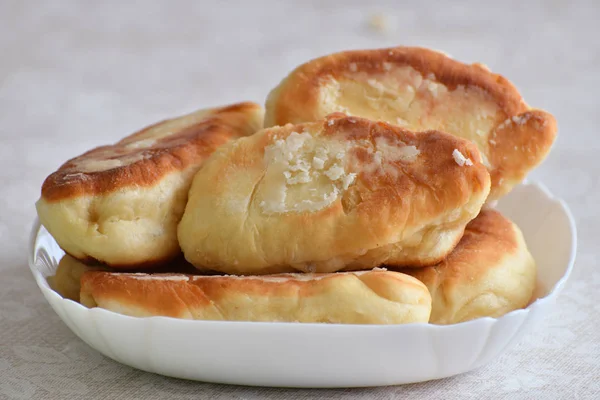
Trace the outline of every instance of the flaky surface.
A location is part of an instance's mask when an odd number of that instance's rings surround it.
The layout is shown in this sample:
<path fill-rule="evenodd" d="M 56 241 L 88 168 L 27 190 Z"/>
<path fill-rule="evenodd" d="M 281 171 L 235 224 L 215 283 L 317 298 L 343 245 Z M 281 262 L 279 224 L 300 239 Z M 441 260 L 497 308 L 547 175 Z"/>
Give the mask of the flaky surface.
<path fill-rule="evenodd" d="M 83 274 L 81 292 L 81 303 L 88 307 L 99 307 L 135 317 L 164 316 L 187 319 L 206 320 L 329 323 L 380 324 L 399 324 L 415 322 L 427 322 L 431 308 L 431 298 L 425 286 L 417 280 L 405 274 L 380 270 L 366 272 L 326 274 L 285 274 L 261 277 L 211 276 L 193 276 L 177 274 L 132 274 L 97 272 Z"/>
<path fill-rule="evenodd" d="M 466 65 L 438 52 L 421 48 L 398 47 L 396 48 L 342 52 L 313 60 L 296 68 L 269 95 L 266 107 L 265 126 L 315 121 L 332 112 L 341 112 L 400 125 L 412 130 L 441 130 L 473 141 L 478 147 L 491 174 L 492 184 L 490 199 L 497 199 L 523 180 L 526 174 L 546 157 L 556 136 L 557 125 L 554 117 L 545 111 L 533 109 L 526 104 L 517 90 L 507 79 L 491 72 L 482 64 Z"/>
<path fill-rule="evenodd" d="M 452 253 L 443 261 L 435 266 L 419 269 L 405 269 L 404 272 L 417 278 L 427 286 L 431 294 L 433 303 L 430 322 L 437 324 L 451 324 L 486 316 L 499 317 L 509 312 L 526 306 L 531 298 L 535 287 L 536 275 L 536 266 L 533 258 L 528 250 L 522 234 L 517 226 L 498 212 L 493 210 L 484 210 L 478 217 L 468 224 L 463 237 Z"/>
<path fill-rule="evenodd" d="M 241 103 L 232 106 L 203 110 L 181 117 L 161 122 L 125 138 L 114 145 L 99 147 L 69 161 L 48 177 L 43 184 L 41 197 L 36 205 L 41 222 L 65 251 L 77 259 L 88 262 L 97 261 L 115 268 L 138 268 L 160 264 L 175 258 L 180 252 L 177 240 L 176 229 L 184 209 L 191 180 L 204 161 L 215 149 L 231 140 L 252 134 L 262 125 L 263 109 L 254 103 Z"/>
<path fill-rule="evenodd" d="M 250 137 L 240 139 L 218 150 L 195 176 L 190 192 L 190 197 L 178 231 L 179 242 L 187 260 L 195 265 L 227 273 L 248 275 L 295 271 L 316 272 L 369 269 L 383 263 L 415 266 L 435 264 L 450 252 L 460 238 L 467 223 L 477 215 L 489 192 L 489 174 L 482 164 L 476 147 L 468 141 L 436 131 L 415 134 L 402 128 L 381 122 L 336 114 L 318 122 L 265 129 Z M 455 157 L 458 152 L 466 161 L 461 167 Z"/>

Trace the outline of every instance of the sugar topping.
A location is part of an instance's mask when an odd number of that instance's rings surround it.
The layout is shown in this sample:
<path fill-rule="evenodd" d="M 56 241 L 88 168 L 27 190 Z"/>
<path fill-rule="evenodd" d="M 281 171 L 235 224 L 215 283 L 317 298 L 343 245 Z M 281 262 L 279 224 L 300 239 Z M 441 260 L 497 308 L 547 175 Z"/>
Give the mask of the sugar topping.
<path fill-rule="evenodd" d="M 144 148 L 148 148 L 152 146 L 156 143 L 157 139 L 148 138 L 150 139 L 145 139 L 134 141 L 125 145 L 126 148 L 137 149 Z"/>
<path fill-rule="evenodd" d="M 438 89 L 440 85 L 437 83 L 429 80 L 425 80 L 424 82 L 427 86 L 427 88 L 431 93 L 434 97 L 437 96 L 438 92 Z"/>
<path fill-rule="evenodd" d="M 376 149 L 375 156 L 380 159 L 384 158 L 390 161 L 400 161 L 411 162 L 415 161 L 420 152 L 417 147 L 412 145 L 400 146 L 397 144 L 393 144 L 383 137 L 379 137 L 375 139 Z"/>
<path fill-rule="evenodd" d="M 530 117 L 530 114 L 524 114 L 526 115 L 513 116 L 512 118 L 512 122 L 519 125 L 522 125 L 526 124 Z"/>
<path fill-rule="evenodd" d="M 498 125 L 498 129 L 502 129 L 512 124 L 519 125 L 524 125 L 528 122 L 532 115 L 528 114 L 523 114 L 525 115 L 518 115 L 510 117 Z"/>
<path fill-rule="evenodd" d="M 313 157 L 312 166 L 317 170 L 321 170 L 323 169 L 325 165 L 326 159 L 320 157 L 316 155 Z"/>
<path fill-rule="evenodd" d="M 86 158 L 82 157 L 74 161 L 75 167 L 77 170 L 86 173 L 105 171 L 112 169 L 121 167 L 130 164 L 143 158 L 142 156 L 138 157 L 129 155 L 131 156 L 112 159 L 94 158 Z"/>
<path fill-rule="evenodd" d="M 345 172 L 343 168 L 339 165 L 335 164 L 326 171 L 325 170 L 325 174 L 330 180 L 335 181 L 339 179 L 343 176 Z"/>
<path fill-rule="evenodd" d="M 368 79 L 367 82 L 368 85 L 381 92 L 384 92 L 386 88 L 385 89 L 385 85 L 381 82 L 375 79 Z"/>
<path fill-rule="evenodd" d="M 328 206 L 336 200 L 338 196 L 354 182 L 357 174 L 346 172 L 344 165 L 347 143 L 331 141 L 321 142 L 314 138 L 307 132 L 293 132 L 285 139 L 278 139 L 265 149 L 265 164 L 274 171 L 281 171 L 284 179 L 281 184 L 275 192 L 276 196 L 271 196 L 258 204 L 265 213 L 278 213 L 316 211 Z M 288 198 L 291 191 L 295 193 L 294 199 Z M 327 178 L 326 182 L 322 181 L 323 177 Z M 308 185 L 303 190 L 302 185 Z"/>
<path fill-rule="evenodd" d="M 396 120 L 397 125 L 404 127 L 409 126 L 409 124 L 406 120 L 399 117 Z"/>
<path fill-rule="evenodd" d="M 261 211 L 268 214 L 296 212 L 315 212 L 332 204 L 355 182 L 359 172 L 364 173 L 379 173 L 383 171 L 389 174 L 397 173 L 397 167 L 391 164 L 397 162 L 414 162 L 421 152 L 416 146 L 404 143 L 393 137 L 376 136 L 374 143 L 368 140 L 359 141 L 339 140 L 332 138 L 313 137 L 309 132 L 291 132 L 286 138 L 275 139 L 273 143 L 265 148 L 264 160 L 268 185 L 258 189 L 256 198 Z M 352 161 L 353 149 L 361 147 L 373 156 L 370 163 Z M 346 169 L 350 164 L 355 171 L 350 172 Z"/>
<path fill-rule="evenodd" d="M 472 166 L 473 162 L 468 158 L 463 155 L 458 149 L 454 149 L 452 153 L 452 155 L 456 163 L 460 166 Z"/>

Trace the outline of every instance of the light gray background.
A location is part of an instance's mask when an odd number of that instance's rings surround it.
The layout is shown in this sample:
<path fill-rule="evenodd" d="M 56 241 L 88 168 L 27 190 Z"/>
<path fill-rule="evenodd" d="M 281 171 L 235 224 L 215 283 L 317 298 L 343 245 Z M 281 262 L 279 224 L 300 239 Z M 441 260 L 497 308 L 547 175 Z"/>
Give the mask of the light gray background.
<path fill-rule="evenodd" d="M 598 134 L 600 81 L 600 2 L 591 1 L 458 1 L 454 2 L 302 1 L 130 1 L 34 1 L 0 0 L 0 398 L 76 399 L 219 398 L 255 399 L 362 398 L 366 399 L 503 398 L 559 399 L 600 398 L 600 276 L 596 253 L 600 235 L 600 138 Z M 561 133 L 550 157 L 533 175 L 570 204 L 577 219 L 581 244 L 575 271 L 554 312 L 538 330 L 496 362 L 473 373 L 436 382 L 399 387 L 351 390 L 310 391 L 245 388 L 181 381 L 132 370 L 98 355 L 76 338 L 45 303 L 26 266 L 27 238 L 42 180 L 63 161 L 97 145 L 109 143 L 149 123 L 198 108 L 244 100 L 263 101 L 269 90 L 293 67 L 313 57 L 344 49 L 398 45 L 420 45 L 441 49 L 466 62 L 481 61 L 513 80 L 530 104 L 556 114 Z M 380 12 L 390 16 L 387 33 L 368 28 L 369 17 Z"/>

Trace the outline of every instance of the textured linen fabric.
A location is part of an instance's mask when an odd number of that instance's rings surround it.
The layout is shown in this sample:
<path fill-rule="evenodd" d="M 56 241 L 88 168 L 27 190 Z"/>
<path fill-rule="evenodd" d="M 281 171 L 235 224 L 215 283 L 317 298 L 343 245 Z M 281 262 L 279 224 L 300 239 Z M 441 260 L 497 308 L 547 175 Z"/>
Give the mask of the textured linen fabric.
<path fill-rule="evenodd" d="M 254 1 L 250 2 L 152 1 L 38 1 L 2 0 L 0 8 L 0 399 L 321 399 L 490 399 L 600 399 L 600 268 L 597 257 L 600 240 L 600 112 L 599 108 L 600 4 L 596 1 L 411 2 L 387 1 Z M 245 100 L 262 102 L 270 89 L 296 65 L 317 56 L 344 49 L 399 45 L 420 45 L 443 50 L 463 61 L 481 61 L 513 80 L 531 105 L 549 110 L 557 117 L 560 135 L 548 160 L 532 175 L 569 203 L 578 222 L 579 248 L 575 270 L 549 318 L 496 361 L 474 372 L 438 381 L 404 386 L 366 389 L 300 390 L 237 387 L 176 380 L 135 370 L 105 358 L 79 340 L 46 304 L 26 265 L 28 235 L 35 213 L 34 207 L 43 179 L 66 159 L 97 145 L 112 142 L 151 122 L 202 107 Z"/>

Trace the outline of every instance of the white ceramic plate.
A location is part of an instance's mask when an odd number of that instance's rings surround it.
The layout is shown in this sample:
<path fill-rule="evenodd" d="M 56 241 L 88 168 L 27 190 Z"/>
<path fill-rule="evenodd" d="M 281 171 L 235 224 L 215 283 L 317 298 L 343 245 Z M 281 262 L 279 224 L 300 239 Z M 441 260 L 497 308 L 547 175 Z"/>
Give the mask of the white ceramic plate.
<path fill-rule="evenodd" d="M 536 184 L 524 184 L 516 188 L 498 204 L 497 208 L 519 225 L 538 265 L 539 273 L 536 300 L 526 309 L 514 311 L 499 318 L 482 318 L 459 324 L 444 326 L 425 324 L 391 325 L 350 325 L 203 321 L 181 320 L 163 317 L 141 318 L 128 317 L 98 308 L 88 309 L 73 301 L 64 299 L 48 287 L 46 277 L 53 274 L 63 253 L 48 232 L 36 222 L 32 234 L 29 261 L 32 272 L 43 294 L 54 310 L 76 335 L 99 352 L 121 363 L 143 370 L 169 376 L 203 381 L 247 385 L 297 387 L 353 387 L 403 384 L 442 378 L 466 372 L 485 364 L 502 353 L 524 333 L 530 330 L 548 313 L 571 271 L 576 253 L 576 232 L 573 219 L 565 203 L 555 198 L 544 188 Z"/>

